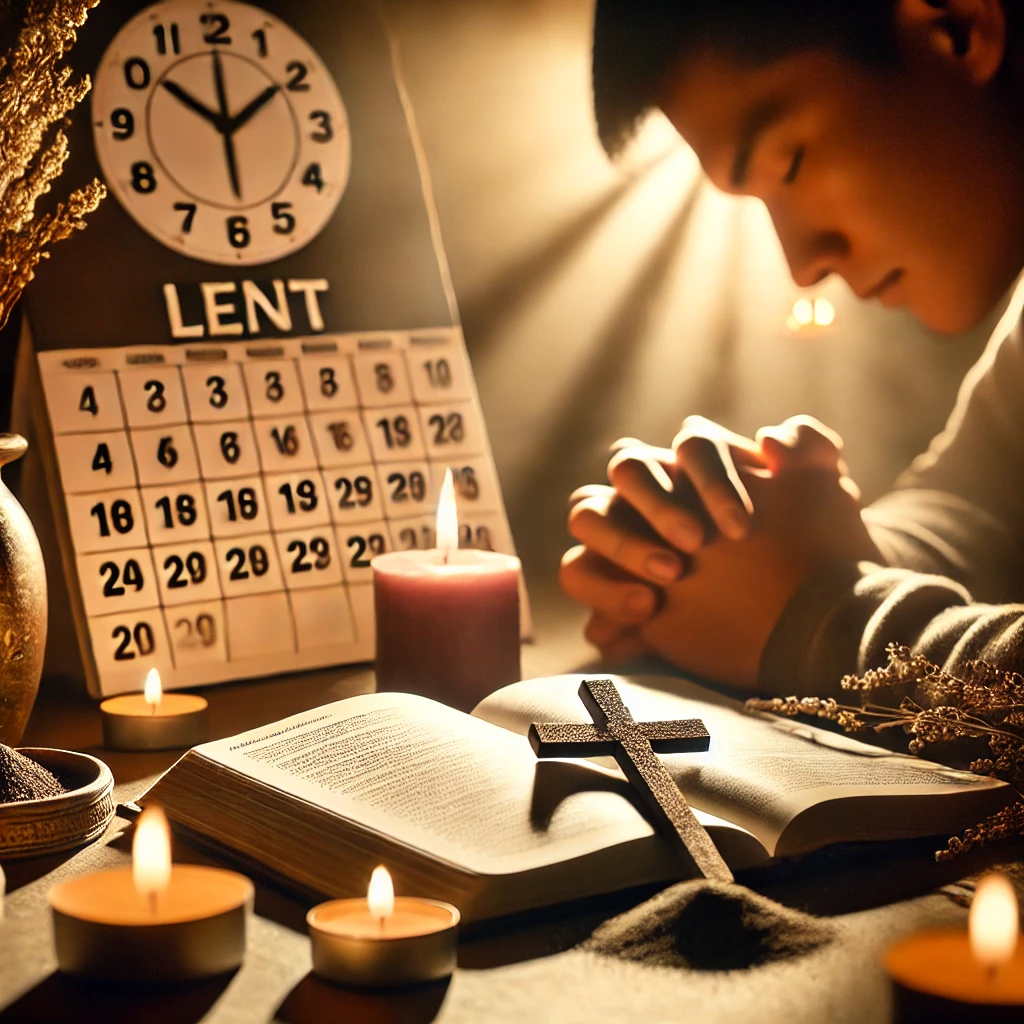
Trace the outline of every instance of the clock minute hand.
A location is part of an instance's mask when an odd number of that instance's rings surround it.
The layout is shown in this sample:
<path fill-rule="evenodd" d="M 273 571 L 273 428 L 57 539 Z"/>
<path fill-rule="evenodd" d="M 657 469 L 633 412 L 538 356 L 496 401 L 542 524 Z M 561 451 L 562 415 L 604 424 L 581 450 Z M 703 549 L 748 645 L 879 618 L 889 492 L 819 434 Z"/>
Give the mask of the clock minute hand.
<path fill-rule="evenodd" d="M 222 135 L 227 168 L 232 190 L 236 198 L 241 199 L 241 190 L 232 135 L 231 119 L 228 114 L 228 104 L 222 66 L 219 52 L 215 47 L 212 52 L 214 80 L 220 111 L 218 122 L 218 130 Z"/>
<path fill-rule="evenodd" d="M 184 105 L 204 119 L 211 123 L 219 132 L 223 132 L 225 119 L 220 114 L 211 110 L 174 81 L 164 79 L 161 84 L 166 90 Z"/>
<path fill-rule="evenodd" d="M 280 86 L 275 84 L 268 87 L 259 94 L 239 112 L 230 119 L 227 130 L 232 134 L 242 127 L 280 91 Z"/>

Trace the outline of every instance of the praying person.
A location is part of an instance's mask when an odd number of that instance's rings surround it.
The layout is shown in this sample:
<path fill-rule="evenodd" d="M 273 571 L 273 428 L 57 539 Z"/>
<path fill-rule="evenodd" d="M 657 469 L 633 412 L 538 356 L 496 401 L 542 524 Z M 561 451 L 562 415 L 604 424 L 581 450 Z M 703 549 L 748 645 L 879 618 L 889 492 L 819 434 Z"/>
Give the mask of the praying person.
<path fill-rule="evenodd" d="M 837 690 L 840 677 L 884 664 L 886 644 L 900 642 L 954 673 L 978 657 L 1002 669 L 1024 670 L 1024 338 L 1018 310 L 1005 316 L 982 358 L 966 378 L 948 425 L 883 498 L 863 510 L 832 430 L 805 416 L 745 438 L 702 418 L 689 418 L 669 449 L 624 440 L 609 462 L 609 485 L 585 487 L 573 494 L 569 530 L 578 543 L 562 559 L 562 588 L 592 611 L 585 634 L 611 662 L 654 652 L 689 673 L 740 688 L 807 695 Z M 836 273 L 863 299 L 908 309 L 932 330 L 955 334 L 978 324 L 1005 295 L 1024 265 L 1024 1 L 1010 0 L 597 0 L 594 38 L 594 97 L 600 137 L 611 154 L 623 146 L 645 112 L 659 107 L 695 151 L 709 179 L 723 191 L 759 198 L 767 206 L 796 284 L 809 287 Z"/>

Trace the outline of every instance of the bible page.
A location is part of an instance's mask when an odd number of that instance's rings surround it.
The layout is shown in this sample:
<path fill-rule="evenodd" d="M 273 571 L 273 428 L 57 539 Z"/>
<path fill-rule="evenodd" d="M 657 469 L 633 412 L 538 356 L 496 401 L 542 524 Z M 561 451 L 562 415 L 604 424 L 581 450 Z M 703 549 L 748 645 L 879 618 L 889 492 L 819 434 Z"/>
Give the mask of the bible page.
<path fill-rule="evenodd" d="M 651 836 L 652 829 L 634 805 L 629 787 L 619 777 L 592 765 L 538 762 L 525 738 L 424 698 L 396 693 L 359 696 L 321 707 L 237 736 L 196 747 L 194 754 L 328 810 L 427 854 L 479 874 L 503 874 L 525 871 L 581 856 L 613 845 Z"/>
<path fill-rule="evenodd" d="M 965 827 L 977 821 L 980 802 L 994 810 L 1009 801 L 1011 794 L 1006 784 L 871 745 L 794 720 L 743 712 L 741 704 L 681 679 L 669 677 L 625 677 L 601 675 L 613 680 L 636 721 L 702 718 L 712 738 L 709 752 L 664 755 L 665 764 L 691 805 L 749 830 L 770 853 L 803 851 L 776 849 L 787 827 L 805 811 L 829 801 L 852 798 L 847 808 L 861 807 L 864 798 L 874 798 L 871 808 L 876 826 L 870 834 L 843 834 L 843 822 L 822 816 L 816 823 L 819 829 L 833 828 L 834 834 L 809 838 L 809 848 L 852 839 L 935 834 L 948 828 L 942 824 L 930 830 L 925 822 L 916 831 L 905 819 L 905 805 L 895 820 L 886 821 L 885 797 L 961 797 L 967 792 L 979 794 L 978 803 L 953 799 Z M 473 715 L 525 736 L 532 722 L 591 722 L 591 718 L 577 694 L 584 675 L 566 675 L 511 684 L 483 700 Z M 611 759 L 596 759 L 598 763 L 614 769 Z"/>

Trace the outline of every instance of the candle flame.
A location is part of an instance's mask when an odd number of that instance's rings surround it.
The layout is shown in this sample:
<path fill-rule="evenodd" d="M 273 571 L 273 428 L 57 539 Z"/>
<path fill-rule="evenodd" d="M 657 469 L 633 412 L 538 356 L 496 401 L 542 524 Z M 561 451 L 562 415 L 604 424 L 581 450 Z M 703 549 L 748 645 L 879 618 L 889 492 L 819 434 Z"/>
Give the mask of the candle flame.
<path fill-rule="evenodd" d="M 446 471 L 440 494 L 436 519 L 436 530 L 437 546 L 447 563 L 450 553 L 458 548 L 458 522 L 453 473 L 450 467 Z"/>
<path fill-rule="evenodd" d="M 152 901 L 169 886 L 171 873 L 171 851 L 169 825 L 161 807 L 153 806 L 144 810 L 137 823 L 132 849 L 132 867 L 133 881 L 137 891 Z"/>
<path fill-rule="evenodd" d="M 982 878 L 977 887 L 969 914 L 969 937 L 972 954 L 979 963 L 993 970 L 1009 961 L 1013 957 L 1019 937 L 1019 911 L 1017 899 L 1011 884 L 1004 874 L 992 873 Z"/>
<path fill-rule="evenodd" d="M 383 865 L 379 865 L 373 871 L 369 885 L 367 898 L 370 914 L 383 924 L 384 920 L 392 916 L 394 909 L 394 892 L 393 883 L 389 872 Z"/>
<path fill-rule="evenodd" d="M 146 678 L 144 688 L 144 698 L 146 703 L 149 704 L 154 712 L 162 700 L 162 684 L 159 671 L 155 668 L 151 668 Z"/>

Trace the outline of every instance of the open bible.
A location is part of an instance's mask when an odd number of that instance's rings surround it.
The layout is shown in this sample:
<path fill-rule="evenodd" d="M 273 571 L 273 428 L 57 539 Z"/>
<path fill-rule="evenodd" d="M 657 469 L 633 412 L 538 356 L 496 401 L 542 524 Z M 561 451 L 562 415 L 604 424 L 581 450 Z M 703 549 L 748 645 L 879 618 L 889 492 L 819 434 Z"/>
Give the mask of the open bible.
<path fill-rule="evenodd" d="M 614 761 L 537 761 L 526 737 L 531 722 L 591 721 L 577 694 L 580 675 L 517 682 L 487 697 L 470 716 L 416 695 L 388 693 L 353 697 L 187 752 L 139 801 L 161 804 L 174 823 L 311 893 L 335 896 L 362 895 L 373 867 L 383 861 L 394 875 L 398 891 L 446 899 L 459 906 L 467 922 L 616 890 L 679 878 L 684 868 L 663 839 L 655 833 Z M 636 720 L 702 718 L 712 735 L 709 752 L 665 755 L 664 762 L 734 871 L 841 842 L 950 834 L 976 822 L 1016 798 L 1006 784 L 890 752 L 802 723 L 745 713 L 738 704 L 677 679 L 613 677 Z"/>

